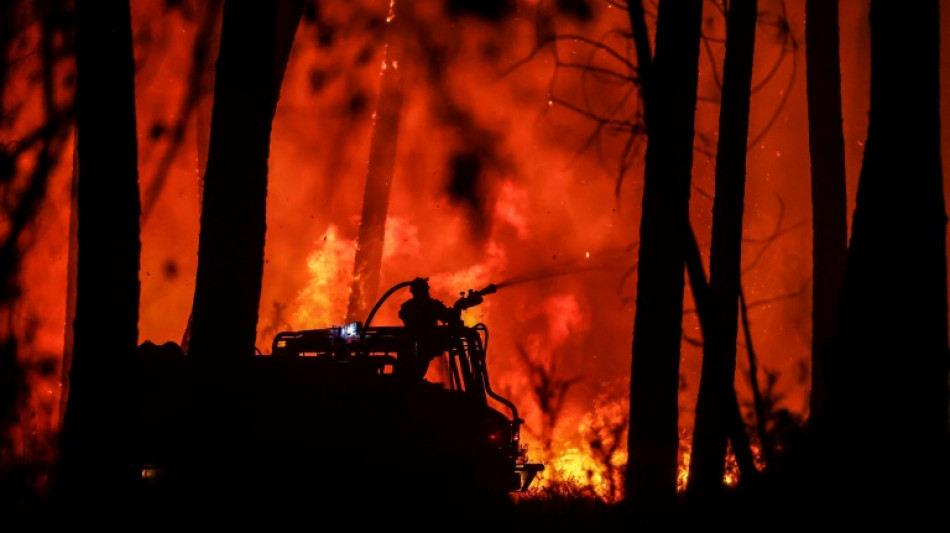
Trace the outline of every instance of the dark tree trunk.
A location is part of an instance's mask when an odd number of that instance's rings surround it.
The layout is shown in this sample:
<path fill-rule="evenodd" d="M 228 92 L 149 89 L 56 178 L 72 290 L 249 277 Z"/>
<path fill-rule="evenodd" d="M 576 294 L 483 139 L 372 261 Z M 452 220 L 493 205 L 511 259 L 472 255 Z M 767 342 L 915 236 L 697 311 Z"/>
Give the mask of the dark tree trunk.
<path fill-rule="evenodd" d="M 878 521 L 891 513 L 907 520 L 944 520 L 947 499 L 948 423 L 948 339 L 946 221 L 940 148 L 939 99 L 939 6 L 936 0 L 907 3 L 885 0 L 873 0 L 871 6 L 871 93 L 868 135 L 858 189 L 840 308 L 827 372 L 826 427 L 831 437 L 825 458 L 828 503 L 843 512 L 860 514 L 872 508 Z"/>
<path fill-rule="evenodd" d="M 678 393 L 684 287 L 685 283 L 683 237 L 689 229 L 689 193 L 691 178 L 700 30 L 703 2 L 699 0 L 679 1 L 662 0 L 659 5 L 655 57 L 652 69 L 653 90 L 651 96 L 639 258 L 639 271 L 631 369 L 629 456 L 625 481 L 626 497 L 636 515 L 667 515 L 675 509 L 679 443 L 678 422 Z"/>
<path fill-rule="evenodd" d="M 841 83 L 838 26 L 838 1 L 807 0 L 805 34 L 809 138 L 813 232 L 812 355 L 809 425 L 811 432 L 820 433 L 826 383 L 825 378 L 827 362 L 838 306 L 847 253 L 847 205 L 841 94 Z"/>
<path fill-rule="evenodd" d="M 139 226 L 140 210 L 134 92 L 134 69 L 129 2 L 121 0 L 77 1 L 76 10 L 77 84 L 76 89 L 79 180 L 78 185 L 78 267 L 73 353 L 68 401 L 63 428 L 59 499 L 82 518 L 95 515 L 105 522 L 127 503 L 138 472 L 130 471 L 134 451 L 136 360 L 134 356 L 138 335 L 140 243 Z"/>
<path fill-rule="evenodd" d="M 69 393 L 69 374 L 73 358 L 74 340 L 74 328 L 68 326 L 75 322 L 78 264 L 78 211 L 79 163 L 78 138 L 74 135 L 73 148 L 73 166 L 71 179 L 70 212 L 68 235 L 67 276 L 66 311 L 66 326 L 64 334 L 64 346 L 61 366 L 62 380 L 60 403 L 60 423 L 62 424 L 65 415 Z"/>
<path fill-rule="evenodd" d="M 271 127 L 284 70 L 303 1 L 288 0 L 284 2 L 259 4 L 231 1 L 225 4 L 221 47 L 217 65 L 210 143 L 204 184 L 194 309 L 188 352 L 198 358 L 223 361 L 253 356 L 264 260 L 264 239 L 266 227 L 266 200 Z M 277 17 L 286 10 L 291 15 Z"/>
<path fill-rule="evenodd" d="M 706 335 L 706 331 L 713 331 L 715 322 L 713 318 L 711 293 L 707 282 L 700 250 L 691 227 L 684 237 L 686 254 L 685 262 L 690 284 L 703 338 L 708 339 L 712 334 Z M 733 441 L 733 449 L 741 475 L 756 476 L 757 472 L 745 426 L 734 387 L 727 391 L 728 395 L 723 405 L 724 413 L 722 417 L 724 422 L 727 426 L 729 439 Z M 743 297 L 740 290 L 740 302 Z M 757 390 L 753 384 L 755 395 Z M 695 504 L 697 499 L 693 498 Z"/>
<path fill-rule="evenodd" d="M 738 323 L 738 304 L 740 284 L 742 227 L 745 187 L 750 98 L 757 10 L 757 0 L 733 0 L 729 4 L 716 167 L 709 283 L 712 325 L 704 333 L 703 361 L 694 428 L 687 495 L 690 500 L 697 502 L 715 500 L 723 485 L 730 415 L 736 411 L 734 388 Z M 741 444 L 747 449 L 749 441 L 746 437 Z"/>
<path fill-rule="evenodd" d="M 644 113 L 649 135 L 650 111 L 653 87 L 653 59 L 642 0 L 629 0 L 628 5 L 628 13 L 631 23 L 632 37 L 637 58 L 637 73 L 639 77 L 641 94 L 644 102 Z"/>
<path fill-rule="evenodd" d="M 704 339 L 707 337 L 706 331 L 712 331 L 713 318 L 709 288 L 704 269 L 702 258 L 692 228 L 687 225 L 683 237 L 685 249 L 685 263 Z M 633 1 L 628 4 L 628 10 L 637 57 L 637 66 L 642 98 L 644 102 L 644 120 L 647 124 L 648 134 L 651 113 L 652 73 L 652 61 L 649 38 L 646 27 L 642 2 Z M 730 438 L 735 442 L 734 450 L 741 472 L 755 474 L 755 466 L 734 389 L 727 400 L 729 429 Z"/>
<path fill-rule="evenodd" d="M 225 1 L 220 49 L 217 61 L 208 159 L 204 182 L 196 284 L 192 317 L 187 338 L 188 355 L 193 365 L 193 408 L 189 429 L 193 435 L 192 459 L 196 461 L 189 473 L 201 475 L 188 487 L 209 503 L 226 503 L 230 490 L 238 491 L 239 484 L 228 482 L 238 475 L 233 466 L 248 458 L 242 447 L 245 415 L 244 392 L 246 381 L 246 365 L 255 353 L 255 342 L 264 260 L 268 166 L 271 130 L 284 71 L 302 9 L 302 0 L 272 2 Z"/>
<path fill-rule="evenodd" d="M 403 98 L 403 74 L 405 62 L 400 57 L 402 48 L 400 30 L 403 24 L 406 0 L 395 2 L 393 9 L 398 10 L 387 26 L 385 63 L 380 76 L 380 91 L 374 120 L 354 266 L 354 272 L 347 313 L 347 322 L 364 321 L 379 296 L 380 273 L 385 235 L 385 226 L 394 171 Z"/>
<path fill-rule="evenodd" d="M 204 176 L 206 171 L 209 148 L 215 71 L 213 59 L 217 57 L 221 30 L 223 0 L 215 0 L 206 4 L 202 23 L 196 41 L 194 56 L 195 63 L 201 66 L 200 71 L 193 73 L 192 83 L 198 84 L 193 114 L 195 119 L 197 154 L 197 171 L 199 176 L 198 191 L 198 204 L 203 202 Z M 187 320 L 181 343 L 183 350 L 187 353 L 191 330 L 193 315 L 193 308 Z"/>

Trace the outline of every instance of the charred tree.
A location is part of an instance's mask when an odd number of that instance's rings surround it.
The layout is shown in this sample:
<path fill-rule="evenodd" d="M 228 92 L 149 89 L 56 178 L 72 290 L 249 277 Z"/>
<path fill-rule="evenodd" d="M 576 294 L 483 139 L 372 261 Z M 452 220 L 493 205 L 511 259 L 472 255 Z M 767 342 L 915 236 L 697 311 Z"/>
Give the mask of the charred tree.
<path fill-rule="evenodd" d="M 635 515 L 650 516 L 668 515 L 675 510 L 679 443 L 678 420 L 678 391 L 685 271 L 683 237 L 689 230 L 689 198 L 691 178 L 702 1 L 675 2 L 660 0 L 658 11 L 655 55 L 650 71 L 648 138 L 640 236 L 636 309 L 632 350 L 630 399 L 630 426 L 628 434 L 628 462 L 625 481 L 625 497 Z"/>
<path fill-rule="evenodd" d="M 729 415 L 736 412 L 735 393 L 736 344 L 738 329 L 738 304 L 740 288 L 742 226 L 745 190 L 750 98 L 757 10 L 757 0 L 732 0 L 729 4 L 716 163 L 709 287 L 711 327 L 704 329 L 703 358 L 693 437 L 687 496 L 693 503 L 716 502 L 723 486 L 729 424 L 734 421 Z M 737 434 L 742 442 L 733 442 L 733 448 L 748 448 L 748 438 L 742 439 L 744 428 L 732 434 L 735 439 Z"/>
<path fill-rule="evenodd" d="M 873 0 L 870 9 L 871 47 L 871 84 L 868 134 L 859 182 L 840 306 L 828 366 L 826 405 L 828 442 L 824 450 L 825 503 L 849 518 L 871 520 L 866 511 L 873 508 L 874 520 L 897 517 L 927 525 L 929 519 L 946 520 L 948 446 L 948 324 L 946 216 L 941 162 L 939 91 L 939 1 L 916 2 L 911 10 L 905 3 L 885 0 Z"/>
<path fill-rule="evenodd" d="M 385 57 L 380 76 L 380 90 L 374 120 L 354 265 L 354 271 L 347 313 L 347 322 L 364 320 L 376 301 L 380 279 L 380 272 L 385 235 L 385 226 L 394 171 L 403 98 L 403 67 L 399 66 L 402 47 L 399 29 L 403 23 L 404 1 L 394 2 L 387 20 Z"/>
<path fill-rule="evenodd" d="M 255 342 L 264 260 L 268 167 L 271 129 L 284 72 L 304 1 L 254 2 L 227 0 L 224 5 L 219 55 L 217 59 L 208 161 L 204 181 L 196 283 L 192 317 L 187 342 L 188 355 L 193 364 L 193 406 L 189 431 L 193 433 L 192 473 L 202 473 L 200 478 L 189 483 L 197 496 L 212 504 L 213 496 L 225 503 L 228 491 L 211 492 L 218 489 L 238 490 L 232 460 L 247 459 L 242 453 L 243 390 L 246 384 L 245 366 L 255 353 Z M 213 483 L 214 490 L 204 483 Z"/>
<path fill-rule="evenodd" d="M 140 245 L 139 226 L 140 209 L 134 91 L 134 68 L 129 1 L 120 0 L 76 2 L 77 109 L 78 215 L 78 256 L 74 339 L 69 394 L 63 428 L 57 502 L 76 513 L 74 517 L 109 520 L 109 512 L 100 510 L 104 501 L 120 510 L 127 503 L 138 472 L 131 471 L 136 416 L 134 387 L 137 370 L 135 355 L 138 333 Z"/>
<path fill-rule="evenodd" d="M 838 24 L 838 1 L 806 0 L 805 48 L 806 64 L 813 234 L 812 346 L 809 427 L 819 433 L 824 403 L 826 367 L 840 295 L 847 253 L 847 209 L 841 89 L 841 81 Z"/>

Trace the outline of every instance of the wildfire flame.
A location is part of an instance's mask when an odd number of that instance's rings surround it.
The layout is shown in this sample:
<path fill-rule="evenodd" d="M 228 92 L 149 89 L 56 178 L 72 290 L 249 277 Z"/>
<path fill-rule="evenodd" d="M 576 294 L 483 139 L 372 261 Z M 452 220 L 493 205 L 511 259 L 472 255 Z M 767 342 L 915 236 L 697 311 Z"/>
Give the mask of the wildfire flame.
<path fill-rule="evenodd" d="M 320 324 L 334 325 L 342 323 L 345 310 L 348 284 L 352 273 L 352 265 L 355 252 L 355 242 L 351 240 L 341 239 L 335 226 L 331 226 L 323 238 L 323 243 L 307 258 L 307 268 L 310 273 L 310 281 L 297 297 L 292 329 L 305 329 Z"/>
<path fill-rule="evenodd" d="M 386 228 L 380 291 L 416 276 L 429 277 L 435 295 L 450 304 L 459 292 L 507 279 L 518 279 L 463 315 L 466 324 L 486 323 L 492 335 L 487 357 L 494 387 L 515 401 L 525 417 L 524 439 L 535 459 L 546 463 L 540 486 L 576 481 L 603 499 L 619 499 L 624 456 L 626 395 L 613 389 L 629 375 L 642 162 L 625 123 L 612 130 L 590 117 L 610 107 L 636 113 L 637 105 L 629 86 L 608 83 L 568 66 L 595 55 L 582 40 L 560 40 L 538 51 L 539 30 L 618 40 L 630 31 L 627 12 L 594 3 L 587 19 L 531 0 L 492 20 L 446 11 L 442 2 L 420 2 L 399 22 L 414 30 L 398 65 L 406 84 Z M 342 322 L 352 278 L 362 192 L 384 49 L 377 37 L 394 15 L 392 1 L 324 2 L 308 11 L 299 28 L 283 82 L 273 126 L 268 188 L 266 257 L 257 341 L 266 347 L 281 329 L 326 327 Z M 810 234 L 795 224 L 809 218 L 810 198 L 800 179 L 808 173 L 803 69 L 793 66 L 801 54 L 803 7 L 797 3 L 762 6 L 752 108 L 746 231 L 749 242 L 743 287 L 752 306 L 760 366 L 781 375 L 775 394 L 791 412 L 807 412 L 809 319 Z M 132 5 L 141 190 L 163 181 L 142 231 L 140 341 L 181 340 L 194 292 L 203 165 L 213 84 L 202 85 L 193 104 L 186 105 L 190 79 L 213 79 L 216 36 L 199 2 L 133 1 Z M 16 239 L 22 260 L 16 280 L 21 291 L 15 302 L 0 307 L 0 342 L 15 344 L 17 363 L 29 374 L 6 456 L 27 457 L 51 446 L 59 425 L 62 363 L 66 336 L 73 141 L 66 137 L 30 226 Z M 9 155 L 45 122 L 40 17 L 27 18 L 6 59 L 12 58 L 3 94 L 0 147 L 13 179 L 1 184 L 0 238 L 13 231 L 7 212 L 21 200 L 37 161 L 36 146 Z M 708 242 L 714 160 L 709 140 L 715 139 L 722 47 L 714 37 L 701 66 L 692 216 L 701 243 Z M 866 128 L 867 43 L 858 25 L 842 25 L 842 42 L 862 43 L 842 50 L 849 191 L 854 191 Z M 701 360 L 694 313 L 685 316 L 682 366 L 681 427 L 690 427 Z M 74 65 L 55 67 L 54 101 L 68 104 Z M 841 3 L 841 20 L 866 20 L 866 4 Z M 740 401 L 749 397 L 741 348 L 738 377 Z M 704 30 L 716 37 L 725 24 L 712 10 Z M 193 63 L 201 43 L 212 43 L 208 64 Z M 379 323 L 396 323 L 395 310 L 387 306 L 376 316 Z M 555 411 L 545 384 L 564 388 Z M 685 486 L 690 455 L 682 453 L 679 486 Z M 605 259 L 611 270 L 578 267 Z M 730 465 L 725 483 L 735 483 L 736 469 Z M 623 52 L 630 43 L 607 41 Z M 163 176 L 157 176 L 166 156 L 170 162 Z M 626 172 L 622 186 L 616 183 L 621 166 Z M 180 123 L 182 136 L 169 135 Z"/>

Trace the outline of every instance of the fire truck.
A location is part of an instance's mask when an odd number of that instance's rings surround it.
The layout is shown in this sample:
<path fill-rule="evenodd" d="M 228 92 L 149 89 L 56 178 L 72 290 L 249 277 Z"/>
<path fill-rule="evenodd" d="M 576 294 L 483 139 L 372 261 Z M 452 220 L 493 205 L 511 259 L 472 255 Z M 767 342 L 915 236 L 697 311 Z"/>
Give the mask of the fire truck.
<path fill-rule="evenodd" d="M 377 303 L 365 321 L 320 328 L 279 332 L 273 339 L 270 354 L 258 353 L 250 363 L 247 382 L 247 448 L 272 457 L 274 466 L 321 479 L 311 483 L 338 483 L 354 493 L 380 486 L 398 491 L 400 487 L 426 487 L 429 492 L 461 489 L 488 494 L 526 492 L 544 467 L 530 459 L 520 436 L 523 421 L 515 404 L 492 389 L 486 360 L 488 329 L 483 323 L 468 327 L 459 320 L 438 326 L 425 341 L 428 351 L 435 347 L 436 356 L 423 379 L 407 367 L 418 360 L 420 339 L 401 325 L 375 325 L 371 322 L 382 304 L 394 293 L 410 284 L 406 281 L 391 288 Z M 158 485 L 175 467 L 175 455 L 167 450 L 187 448 L 187 435 L 180 435 L 178 419 L 187 408 L 184 394 L 167 394 L 167 389 L 185 390 L 189 356 L 169 344 L 139 350 L 144 383 L 140 404 L 143 415 L 140 454 L 143 481 Z M 452 307 L 459 311 L 482 302 L 482 296 L 496 291 L 492 284 L 481 291 L 470 290 Z"/>

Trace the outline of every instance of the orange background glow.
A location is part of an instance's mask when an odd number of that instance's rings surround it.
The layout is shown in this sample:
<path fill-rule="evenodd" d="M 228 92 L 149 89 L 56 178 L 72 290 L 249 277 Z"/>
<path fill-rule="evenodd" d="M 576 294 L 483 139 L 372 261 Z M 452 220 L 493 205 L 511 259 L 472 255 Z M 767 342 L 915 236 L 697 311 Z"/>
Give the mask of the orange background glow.
<path fill-rule="evenodd" d="M 490 333 L 487 358 L 493 387 L 520 406 L 530 458 L 548 464 L 540 483 L 571 479 L 613 499 L 616 470 L 626 461 L 625 439 L 612 449 L 610 428 L 622 424 L 626 413 L 634 313 L 644 139 L 637 141 L 618 195 L 617 174 L 629 134 L 606 127 L 589 142 L 598 125 L 577 108 L 629 117 L 638 105 L 633 88 L 555 63 L 588 61 L 627 74 L 622 64 L 581 41 L 561 40 L 537 50 L 541 31 L 582 35 L 608 44 L 635 62 L 632 46 L 620 33 L 630 29 L 626 11 L 593 0 L 588 21 L 554 11 L 553 2 L 518 0 L 499 22 L 448 13 L 444 1 L 414 1 L 399 64 L 405 84 L 379 292 L 417 276 L 429 277 L 433 296 L 451 304 L 461 292 L 519 277 L 537 279 L 504 287 L 465 314 L 467 323 L 484 322 Z M 342 323 L 346 311 L 384 47 L 382 37 L 389 0 L 324 2 L 300 22 L 274 118 L 270 156 L 265 261 L 256 346 L 268 354 L 272 337 L 281 330 L 319 328 Z M 804 43 L 804 0 L 760 0 L 751 109 L 742 282 L 750 308 L 749 318 L 763 388 L 767 372 L 775 374 L 778 406 L 808 416 L 811 299 L 811 224 Z M 194 74 L 193 52 L 203 15 L 202 2 L 132 1 L 140 184 L 143 194 L 160 178 L 165 181 L 142 226 L 140 340 L 181 342 L 188 319 L 196 273 L 200 190 L 212 102 L 213 62 Z M 0 337 L 19 339 L 21 362 L 54 361 L 55 371 L 30 373 L 30 401 L 22 408 L 14 455 L 37 453 L 56 432 L 60 415 L 61 361 L 66 330 L 72 142 L 56 165 L 42 208 L 22 244 L 21 298 L 0 322 Z M 700 245 L 709 250 L 719 91 L 725 22 L 714 3 L 707 2 L 700 72 L 691 210 Z M 841 0 L 841 56 L 849 211 L 853 209 L 866 132 L 870 74 L 867 0 Z M 0 123 L 0 142 L 11 142 L 43 121 L 40 89 L 28 80 L 41 66 L 29 56 L 13 68 L 3 100 L 4 110 L 20 107 L 15 121 Z M 701 338 L 695 314 L 685 314 L 682 361 L 681 426 L 688 440 L 700 372 Z M 545 425 L 528 361 L 561 382 L 574 379 L 552 428 Z M 481 171 L 462 197 L 451 194 L 452 160 L 459 156 L 479 161 Z M 751 402 L 745 341 L 740 337 L 736 386 L 741 403 Z M 374 324 L 396 324 L 398 303 L 409 294 L 399 293 L 375 317 Z M 36 28 L 25 31 L 24 55 L 38 46 Z M 189 104 L 190 79 L 204 80 L 197 97 Z M 941 81 L 947 86 L 949 53 L 941 56 Z M 184 127 L 180 143 L 171 133 L 179 121 Z M 651 27 L 656 7 L 645 1 Z M 950 10 L 942 10 L 942 28 L 950 22 Z M 25 157 L 18 175 L 28 172 L 31 162 Z M 161 177 L 163 157 L 172 162 Z"/>

